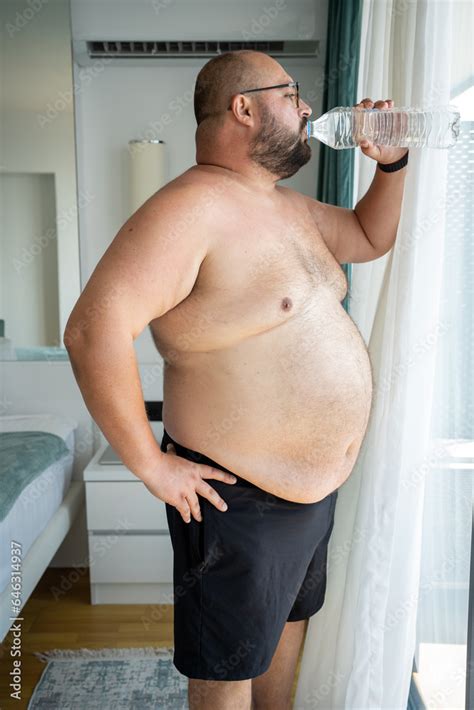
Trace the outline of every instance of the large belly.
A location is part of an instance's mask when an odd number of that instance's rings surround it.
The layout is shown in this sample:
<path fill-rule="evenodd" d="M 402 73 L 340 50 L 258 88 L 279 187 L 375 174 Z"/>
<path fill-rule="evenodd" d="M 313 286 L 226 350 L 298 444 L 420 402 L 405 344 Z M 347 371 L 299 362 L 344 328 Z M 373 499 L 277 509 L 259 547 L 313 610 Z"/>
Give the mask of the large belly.
<path fill-rule="evenodd" d="M 170 363 L 165 367 L 163 420 L 165 427 L 173 438 L 189 448 L 202 452 L 222 465 L 271 493 L 296 502 L 312 502 L 322 499 L 343 483 L 351 472 L 365 434 L 371 407 L 372 391 L 371 366 L 366 348 L 358 329 L 329 289 L 321 291 L 293 316 L 274 327 L 241 340 L 231 347 L 203 352 L 188 353 L 185 367 Z"/>

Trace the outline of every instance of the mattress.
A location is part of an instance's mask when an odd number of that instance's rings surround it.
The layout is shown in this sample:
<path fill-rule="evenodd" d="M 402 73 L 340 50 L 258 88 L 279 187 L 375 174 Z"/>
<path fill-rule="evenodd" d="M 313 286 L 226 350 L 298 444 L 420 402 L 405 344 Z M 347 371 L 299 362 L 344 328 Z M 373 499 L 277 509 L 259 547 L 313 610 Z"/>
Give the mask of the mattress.
<path fill-rule="evenodd" d="M 4 591 L 10 579 L 10 544 L 12 540 L 22 545 L 22 558 L 26 556 L 32 544 L 45 528 L 50 520 L 61 504 L 67 492 L 72 478 L 74 457 L 75 433 L 78 423 L 72 418 L 47 414 L 36 415 L 22 415 L 0 416 L 0 431 L 42 431 L 58 435 L 63 439 L 69 450 L 69 454 L 45 469 L 23 490 L 6 516 L 0 523 L 0 593 Z"/>

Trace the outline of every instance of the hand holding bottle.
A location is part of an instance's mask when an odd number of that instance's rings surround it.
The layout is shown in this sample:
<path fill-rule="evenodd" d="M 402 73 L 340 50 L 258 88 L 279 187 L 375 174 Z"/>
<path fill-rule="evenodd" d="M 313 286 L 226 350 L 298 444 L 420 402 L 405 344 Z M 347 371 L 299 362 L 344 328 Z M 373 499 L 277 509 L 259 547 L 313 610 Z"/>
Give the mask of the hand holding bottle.
<path fill-rule="evenodd" d="M 406 147 L 402 148 L 396 147 L 376 145 L 362 136 L 362 138 L 358 138 L 360 147 L 363 154 L 379 163 L 385 164 L 389 164 L 397 161 L 405 155 L 407 151 Z M 381 110 L 393 108 L 394 101 L 392 99 L 373 101 L 369 98 L 366 98 L 354 106 L 354 108 L 369 109 L 373 108 Z"/>

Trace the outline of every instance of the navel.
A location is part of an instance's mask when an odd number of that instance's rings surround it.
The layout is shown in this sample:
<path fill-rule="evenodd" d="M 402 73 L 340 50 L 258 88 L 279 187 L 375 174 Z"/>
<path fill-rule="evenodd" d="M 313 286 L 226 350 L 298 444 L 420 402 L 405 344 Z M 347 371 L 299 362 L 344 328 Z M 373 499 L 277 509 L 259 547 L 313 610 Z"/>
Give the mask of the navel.
<path fill-rule="evenodd" d="M 292 305 L 292 302 L 290 298 L 288 297 L 284 297 L 282 300 L 281 305 L 282 309 L 287 310 L 291 309 Z"/>

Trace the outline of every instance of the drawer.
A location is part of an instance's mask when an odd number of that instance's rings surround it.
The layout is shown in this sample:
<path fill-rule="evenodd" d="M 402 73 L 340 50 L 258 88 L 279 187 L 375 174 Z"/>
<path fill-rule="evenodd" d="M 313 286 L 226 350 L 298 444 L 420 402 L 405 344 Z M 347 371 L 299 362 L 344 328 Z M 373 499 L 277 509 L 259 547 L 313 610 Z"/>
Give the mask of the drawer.
<path fill-rule="evenodd" d="M 86 498 L 87 526 L 89 530 L 100 531 L 100 530 L 153 531 L 161 530 L 169 532 L 166 515 L 165 503 L 152 494 L 141 481 L 111 481 L 109 482 L 86 482 Z"/>
<path fill-rule="evenodd" d="M 173 550 L 169 535 L 162 534 L 152 535 L 130 535 L 110 534 L 108 535 L 89 535 L 90 579 L 91 583 L 121 582 L 134 583 L 171 583 L 173 578 Z"/>

